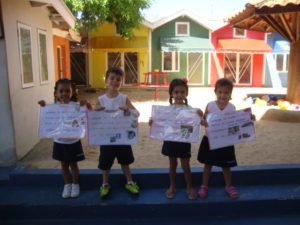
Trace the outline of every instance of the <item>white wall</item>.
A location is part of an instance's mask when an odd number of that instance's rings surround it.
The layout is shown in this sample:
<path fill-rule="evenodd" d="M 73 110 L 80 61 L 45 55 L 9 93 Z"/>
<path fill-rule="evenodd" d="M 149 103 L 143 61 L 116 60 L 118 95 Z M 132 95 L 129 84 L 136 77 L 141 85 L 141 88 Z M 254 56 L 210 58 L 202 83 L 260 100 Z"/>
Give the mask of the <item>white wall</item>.
<path fill-rule="evenodd" d="M 0 125 L 0 165 L 6 166 L 14 164 L 16 157 L 13 126 L 11 107 L 9 93 L 8 82 L 7 65 L 4 40 L 2 39 L 0 42 Z"/>
<path fill-rule="evenodd" d="M 21 0 L 2 0 L 3 19 L 5 35 L 5 46 L 7 50 L 7 65 L 9 88 L 15 140 L 16 155 L 18 160 L 19 159 L 26 155 L 34 146 L 39 140 L 37 133 L 38 127 L 38 115 L 39 107 L 37 103 L 39 100 L 43 99 L 47 102 L 53 102 L 54 72 L 53 49 L 52 31 L 51 24 L 48 18 L 48 13 L 45 8 L 37 7 L 31 7 L 29 1 Z M 33 71 L 34 86 L 26 88 L 22 88 L 21 69 L 21 65 L 20 63 L 17 27 L 18 21 L 31 27 L 32 31 L 32 49 Z M 37 28 L 42 29 L 47 31 L 47 53 L 49 77 L 50 81 L 46 84 L 41 84 L 39 72 Z"/>

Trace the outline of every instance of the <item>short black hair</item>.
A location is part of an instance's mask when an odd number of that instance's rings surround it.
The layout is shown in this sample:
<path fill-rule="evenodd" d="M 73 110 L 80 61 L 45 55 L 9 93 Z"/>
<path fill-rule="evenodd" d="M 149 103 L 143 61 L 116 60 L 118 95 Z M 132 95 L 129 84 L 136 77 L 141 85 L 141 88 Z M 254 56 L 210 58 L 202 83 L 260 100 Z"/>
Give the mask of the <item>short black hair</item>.
<path fill-rule="evenodd" d="M 113 73 L 119 76 L 123 77 L 124 75 L 124 71 L 119 67 L 113 67 L 109 68 L 106 72 L 105 80 L 108 78 L 111 73 Z"/>
<path fill-rule="evenodd" d="M 214 90 L 216 93 L 217 88 L 222 87 L 228 87 L 232 93 L 233 87 L 234 86 L 232 81 L 227 78 L 221 78 L 217 80 L 215 84 L 215 90 Z"/>

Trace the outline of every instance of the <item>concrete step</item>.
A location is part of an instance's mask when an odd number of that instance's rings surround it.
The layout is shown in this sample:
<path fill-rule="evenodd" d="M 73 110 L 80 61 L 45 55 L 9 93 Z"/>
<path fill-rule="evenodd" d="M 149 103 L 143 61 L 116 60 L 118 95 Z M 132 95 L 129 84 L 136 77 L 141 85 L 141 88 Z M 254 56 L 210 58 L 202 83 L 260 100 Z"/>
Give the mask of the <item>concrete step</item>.
<path fill-rule="evenodd" d="M 119 221 L 126 221 L 131 224 L 151 224 L 147 222 L 152 220 L 154 224 L 162 224 L 162 221 L 168 221 L 173 224 L 182 224 L 187 219 L 194 221 L 208 221 L 204 224 L 214 224 L 213 222 L 228 221 L 223 224 L 239 224 L 234 222 L 235 218 L 240 221 L 246 218 L 259 219 L 265 221 L 280 216 L 281 222 L 286 220 L 285 225 L 300 221 L 300 165 L 279 165 L 275 166 L 255 167 L 242 167 L 234 170 L 234 176 L 235 184 L 241 195 L 239 199 L 235 200 L 229 199 L 225 194 L 221 171 L 217 170 L 212 173 L 209 195 L 206 199 L 189 200 L 186 198 L 184 181 L 182 172 L 178 172 L 178 179 L 177 192 L 175 198 L 171 200 L 165 197 L 165 190 L 168 184 L 168 174 L 166 169 L 147 169 L 133 170 L 134 177 L 142 189 L 139 197 L 134 197 L 124 190 L 124 178 L 120 170 L 113 170 L 111 178 L 112 192 L 109 198 L 104 200 L 99 197 L 98 189 L 101 181 L 99 171 L 95 170 L 81 170 L 81 194 L 79 198 L 73 199 L 61 199 L 61 193 L 63 184 L 59 170 L 35 170 L 23 168 L 16 168 L 10 175 L 9 182 L 0 185 L 0 220 L 8 224 L 16 224 L 20 221 L 24 222 L 45 221 L 49 224 L 53 221 L 59 220 L 64 221 L 90 220 L 90 224 L 96 224 L 95 221 L 103 221 L 99 224 L 115 224 Z M 200 170 L 192 170 L 196 186 L 200 185 L 201 175 Z M 255 222 L 251 224 L 260 224 Z"/>
<path fill-rule="evenodd" d="M 277 165 L 255 166 L 243 166 L 232 168 L 233 178 L 233 183 L 236 185 L 270 185 L 283 184 L 300 183 L 299 179 L 300 175 L 300 164 L 293 164 L 289 165 Z M 32 169 L 22 166 L 18 166 L 14 169 L 9 169 L 9 183 L 12 185 L 34 185 L 36 186 L 61 185 L 63 181 L 61 174 L 61 170 L 55 169 Z M 168 175 L 168 169 L 164 168 L 162 169 L 132 169 L 133 179 L 145 188 L 167 188 L 169 180 Z M 100 170 L 94 169 L 85 169 L 80 171 L 80 184 L 87 187 L 93 187 L 101 185 L 101 174 Z M 224 181 L 222 171 L 218 168 L 213 167 L 210 181 L 210 186 L 224 186 Z M 112 169 L 111 171 L 110 184 L 118 186 L 123 185 L 125 180 L 123 173 L 120 169 Z M 192 168 L 193 182 L 195 186 L 199 186 L 202 178 L 202 168 Z M 185 186 L 184 176 L 182 170 L 178 167 L 176 180 L 178 186 L 183 187 Z M 0 171 L 0 178 L 1 176 L 1 169 Z"/>
<path fill-rule="evenodd" d="M 174 219 L 170 218 L 164 219 L 138 219 L 140 220 L 132 219 L 121 220 L 91 219 L 41 219 L 19 220 L 1 221 L 1 225 L 61 225 L 59 224 L 68 225 L 300 225 L 300 216 L 298 215 L 271 215 L 273 216 L 243 217 L 240 216 L 228 218 L 220 217 L 216 216 L 209 219 L 197 218 L 193 217 L 189 218 Z"/>

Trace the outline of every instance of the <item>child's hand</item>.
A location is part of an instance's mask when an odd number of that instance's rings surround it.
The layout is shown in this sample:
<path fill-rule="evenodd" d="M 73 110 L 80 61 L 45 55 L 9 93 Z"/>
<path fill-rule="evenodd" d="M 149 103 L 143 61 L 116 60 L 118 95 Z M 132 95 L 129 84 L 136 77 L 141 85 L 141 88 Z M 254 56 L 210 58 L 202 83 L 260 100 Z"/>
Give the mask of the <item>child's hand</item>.
<path fill-rule="evenodd" d="M 126 106 L 122 106 L 124 107 L 119 107 L 119 109 L 125 111 L 129 111 L 129 108 Z"/>
<path fill-rule="evenodd" d="M 197 113 L 199 116 L 199 117 L 203 117 L 203 115 L 204 115 L 202 110 L 200 108 L 199 110 L 198 108 Z"/>
<path fill-rule="evenodd" d="M 94 109 L 96 111 L 101 111 L 105 110 L 105 107 L 99 106 Z"/>
<path fill-rule="evenodd" d="M 124 107 L 119 107 L 119 109 L 124 111 L 124 116 L 129 116 L 130 114 L 129 108 L 126 106 L 122 106 Z"/>
<path fill-rule="evenodd" d="M 130 111 L 135 117 L 139 117 L 140 115 L 140 113 L 135 109 L 130 109 Z"/>
<path fill-rule="evenodd" d="M 88 110 L 92 110 L 93 109 L 91 104 L 87 102 L 86 106 Z"/>
<path fill-rule="evenodd" d="M 201 125 L 205 127 L 208 127 L 208 125 L 207 121 L 203 116 L 200 122 Z"/>
<path fill-rule="evenodd" d="M 150 116 L 148 124 L 150 126 L 152 126 L 153 120 Z"/>
<path fill-rule="evenodd" d="M 81 100 L 80 103 L 81 108 L 82 106 L 86 106 L 88 110 L 92 110 L 92 107 L 90 103 L 86 100 Z"/>
<path fill-rule="evenodd" d="M 39 102 L 38 100 L 38 104 L 42 107 L 45 107 L 46 106 L 46 102 L 44 100 L 40 100 Z"/>

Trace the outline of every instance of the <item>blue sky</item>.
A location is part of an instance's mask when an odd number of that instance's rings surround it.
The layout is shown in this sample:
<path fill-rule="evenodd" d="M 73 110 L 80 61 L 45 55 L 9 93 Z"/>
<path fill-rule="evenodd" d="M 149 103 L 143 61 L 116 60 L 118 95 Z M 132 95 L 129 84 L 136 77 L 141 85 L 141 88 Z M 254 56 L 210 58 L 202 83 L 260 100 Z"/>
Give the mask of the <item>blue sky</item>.
<path fill-rule="evenodd" d="M 235 14 L 243 9 L 246 3 L 250 2 L 250 0 L 212 0 L 214 1 L 208 0 L 153 0 L 150 8 L 143 11 L 145 18 L 152 22 L 161 18 L 177 12 L 182 9 L 185 9 L 192 12 L 195 15 L 204 20 L 208 20 L 213 21 L 214 24 L 222 23 L 224 18 L 231 16 Z"/>

